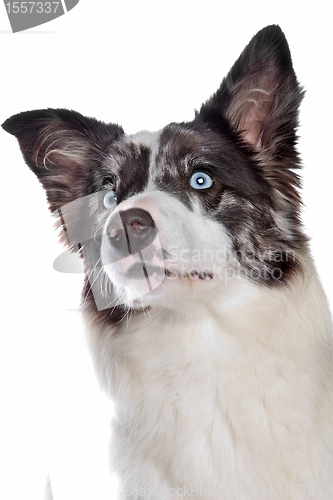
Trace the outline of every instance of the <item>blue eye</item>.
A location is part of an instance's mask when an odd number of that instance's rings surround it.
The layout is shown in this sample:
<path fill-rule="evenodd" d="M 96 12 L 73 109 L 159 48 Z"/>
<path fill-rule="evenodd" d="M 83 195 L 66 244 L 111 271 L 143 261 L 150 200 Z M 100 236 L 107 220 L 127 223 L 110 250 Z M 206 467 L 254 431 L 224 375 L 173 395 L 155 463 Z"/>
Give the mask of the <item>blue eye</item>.
<path fill-rule="evenodd" d="M 213 184 L 213 180 L 212 179 L 209 175 L 204 172 L 199 171 L 194 173 L 191 177 L 190 182 L 190 186 L 195 189 L 197 189 L 197 190 L 210 188 Z"/>
<path fill-rule="evenodd" d="M 109 190 L 111 191 L 107 191 L 103 199 L 103 203 L 105 207 L 105 208 L 110 209 L 114 208 L 115 205 L 117 200 L 115 191 L 113 190 Z"/>

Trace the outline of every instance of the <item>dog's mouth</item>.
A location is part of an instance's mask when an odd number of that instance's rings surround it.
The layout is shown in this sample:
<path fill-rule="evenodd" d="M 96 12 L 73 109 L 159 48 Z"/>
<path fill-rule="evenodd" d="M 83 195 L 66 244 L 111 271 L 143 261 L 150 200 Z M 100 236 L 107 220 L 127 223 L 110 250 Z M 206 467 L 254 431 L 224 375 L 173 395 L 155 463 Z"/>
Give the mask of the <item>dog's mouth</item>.
<path fill-rule="evenodd" d="M 145 279 L 154 275 L 155 273 L 157 277 L 164 279 L 163 278 L 168 275 L 168 271 L 162 267 L 152 264 L 144 262 L 137 262 L 130 266 L 126 272 L 121 274 L 127 279 L 133 279 L 140 280 Z"/>
<path fill-rule="evenodd" d="M 195 280 L 212 280 L 214 276 L 212 272 L 208 271 L 203 271 L 193 270 L 187 273 L 183 273 L 179 271 L 175 270 L 170 270 L 150 263 L 142 262 L 137 262 L 129 267 L 129 268 L 126 272 L 121 274 L 127 279 L 132 280 L 142 280 L 150 277 L 154 275 L 158 278 L 162 279 L 167 278 L 175 279 L 179 278 Z"/>
<path fill-rule="evenodd" d="M 209 272 L 210 271 L 206 272 L 192 271 L 192 272 L 181 276 L 185 278 L 205 280 L 210 280 L 214 278 L 213 273 Z"/>

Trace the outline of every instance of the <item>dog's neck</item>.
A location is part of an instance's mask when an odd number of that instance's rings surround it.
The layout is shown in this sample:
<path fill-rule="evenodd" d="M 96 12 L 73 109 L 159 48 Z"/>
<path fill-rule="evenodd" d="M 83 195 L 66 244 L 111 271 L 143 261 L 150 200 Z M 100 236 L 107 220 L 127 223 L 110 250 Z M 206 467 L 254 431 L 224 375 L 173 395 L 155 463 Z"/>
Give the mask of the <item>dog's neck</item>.
<path fill-rule="evenodd" d="M 213 294 L 207 295 L 206 300 L 194 300 L 188 295 L 172 304 L 165 301 L 165 305 L 157 304 L 144 311 L 133 311 L 129 313 L 118 309 L 91 312 L 93 299 L 92 295 L 83 305 L 83 312 L 87 311 L 86 320 L 90 328 L 91 345 L 102 385 L 110 389 L 113 385 L 112 378 L 114 371 L 112 359 L 120 353 L 123 359 L 133 360 L 137 348 L 137 358 L 157 359 L 159 351 L 163 358 L 168 351 L 182 351 L 185 359 L 211 356 L 222 367 L 226 359 L 243 360 L 245 364 L 249 362 L 252 355 L 254 364 L 269 353 L 275 352 L 271 362 L 279 363 L 279 357 L 284 358 L 287 351 L 291 357 L 300 358 L 309 355 L 314 348 L 329 352 L 327 343 L 332 342 L 331 333 L 331 321 L 326 299 L 310 258 L 303 255 L 302 260 L 306 262 L 302 271 L 295 275 L 288 284 L 269 288 L 264 288 L 248 281 L 237 280 L 228 287 L 216 288 Z M 170 371 L 174 365 L 176 371 L 181 368 L 181 364 L 177 367 L 170 362 Z M 99 316 L 103 316 L 105 321 L 93 321 Z M 101 357 L 105 357 L 101 369 L 99 365 Z M 122 368 L 117 376 L 122 373 Z"/>

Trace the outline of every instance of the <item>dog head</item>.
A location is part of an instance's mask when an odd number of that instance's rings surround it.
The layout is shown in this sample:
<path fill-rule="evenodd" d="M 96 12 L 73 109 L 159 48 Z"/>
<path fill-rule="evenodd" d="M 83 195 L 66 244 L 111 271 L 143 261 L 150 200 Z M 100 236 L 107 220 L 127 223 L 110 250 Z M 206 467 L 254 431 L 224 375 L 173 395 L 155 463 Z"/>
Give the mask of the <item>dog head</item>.
<path fill-rule="evenodd" d="M 298 110 L 303 94 L 295 76 L 286 39 L 278 26 L 269 26 L 258 33 L 244 50 L 215 94 L 196 112 L 193 121 L 186 123 L 172 123 L 156 133 L 142 132 L 132 136 L 126 135 L 120 126 L 101 122 L 64 109 L 52 109 L 24 112 L 9 118 L 3 125 L 4 129 L 17 137 L 26 162 L 46 189 L 50 209 L 55 215 L 62 230 L 62 238 L 72 251 L 80 251 L 89 283 L 99 309 L 122 307 L 144 307 L 157 303 L 178 304 L 190 295 L 202 300 L 219 292 L 228 294 L 234 283 L 246 280 L 267 286 L 282 286 L 300 266 L 297 256 L 306 243 L 299 219 L 299 179 L 295 171 L 300 165 L 295 146 Z"/>

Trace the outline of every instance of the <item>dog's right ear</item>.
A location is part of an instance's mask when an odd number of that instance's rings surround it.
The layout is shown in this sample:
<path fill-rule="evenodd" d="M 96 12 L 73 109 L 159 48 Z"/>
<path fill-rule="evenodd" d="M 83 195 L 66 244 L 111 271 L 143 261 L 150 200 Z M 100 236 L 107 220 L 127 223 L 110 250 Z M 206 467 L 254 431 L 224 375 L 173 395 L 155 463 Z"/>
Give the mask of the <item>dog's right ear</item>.
<path fill-rule="evenodd" d="M 46 190 L 51 212 L 55 212 L 63 205 L 88 194 L 87 187 L 91 173 L 96 165 L 102 161 L 104 152 L 112 142 L 124 134 L 122 128 L 116 125 L 103 123 L 92 118 L 88 118 L 76 112 L 63 109 L 46 109 L 19 113 L 6 120 L 2 125 L 5 130 L 17 138 L 26 163 L 37 176 Z"/>

